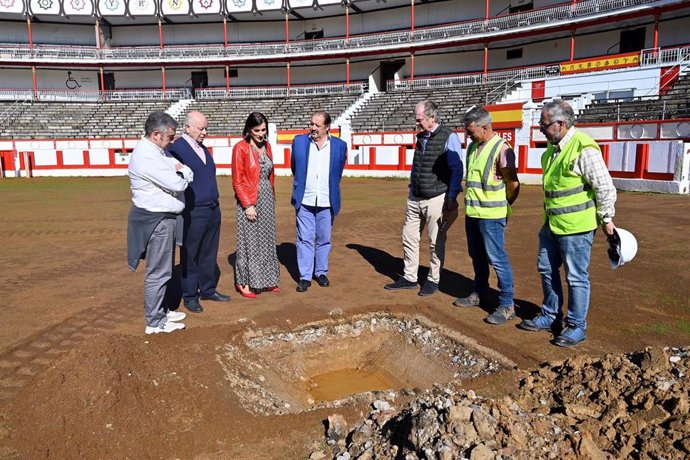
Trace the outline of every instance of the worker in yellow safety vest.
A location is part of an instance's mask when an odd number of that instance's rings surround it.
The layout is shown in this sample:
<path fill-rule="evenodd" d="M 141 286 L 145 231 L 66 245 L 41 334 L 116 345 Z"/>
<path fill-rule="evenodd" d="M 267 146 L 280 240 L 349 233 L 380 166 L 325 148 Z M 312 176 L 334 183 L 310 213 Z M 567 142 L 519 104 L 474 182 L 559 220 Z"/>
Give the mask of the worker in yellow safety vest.
<path fill-rule="evenodd" d="M 465 227 L 469 254 L 472 260 L 474 271 L 473 291 L 469 296 L 456 298 L 454 305 L 461 307 L 479 306 L 485 300 L 489 290 L 489 265 L 493 266 L 498 280 L 498 307 L 484 320 L 489 323 L 498 325 L 515 318 L 514 299 L 514 286 L 512 268 L 505 249 L 505 231 L 511 210 L 511 206 L 518 197 L 520 184 L 517 176 L 515 154 L 511 146 L 501 137 L 493 131 L 490 113 L 484 108 L 474 107 L 465 114 L 464 123 L 466 134 L 472 141 L 467 150 L 466 164 L 467 170 L 465 198 Z"/>

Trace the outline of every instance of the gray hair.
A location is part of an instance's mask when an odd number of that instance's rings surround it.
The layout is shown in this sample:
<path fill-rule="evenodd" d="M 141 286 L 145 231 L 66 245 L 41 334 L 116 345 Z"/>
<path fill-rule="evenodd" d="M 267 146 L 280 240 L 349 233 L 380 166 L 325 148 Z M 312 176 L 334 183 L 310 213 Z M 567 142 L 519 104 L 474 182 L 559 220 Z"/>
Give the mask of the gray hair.
<path fill-rule="evenodd" d="M 575 121 L 575 115 L 571 105 L 562 100 L 555 100 L 550 102 L 545 103 L 541 112 L 546 114 L 551 122 L 563 121 L 567 129 L 573 126 Z"/>
<path fill-rule="evenodd" d="M 157 111 L 150 114 L 145 123 L 145 136 L 150 137 L 155 131 L 167 133 L 170 128 L 176 130 L 178 126 L 178 122 L 170 115 L 164 112 Z"/>
<path fill-rule="evenodd" d="M 438 123 L 440 116 L 438 106 L 434 102 L 430 100 L 426 99 L 419 102 L 416 107 L 423 107 L 423 112 L 425 116 L 429 118 L 434 118 Z"/>
<path fill-rule="evenodd" d="M 483 127 L 491 125 L 492 121 L 490 113 L 482 107 L 478 107 L 474 106 L 468 110 L 465 114 L 463 118 L 463 123 L 466 127 L 473 123 L 479 127 Z"/>

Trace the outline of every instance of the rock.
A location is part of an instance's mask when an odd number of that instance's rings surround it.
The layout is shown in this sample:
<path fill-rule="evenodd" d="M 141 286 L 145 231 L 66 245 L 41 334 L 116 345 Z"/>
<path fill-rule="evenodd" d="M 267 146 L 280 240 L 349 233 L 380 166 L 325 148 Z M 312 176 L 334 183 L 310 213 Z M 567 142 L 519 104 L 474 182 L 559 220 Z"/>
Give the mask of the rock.
<path fill-rule="evenodd" d="M 308 459 L 310 460 L 320 460 L 324 459 L 328 457 L 327 453 L 321 450 L 312 452 Z"/>
<path fill-rule="evenodd" d="M 492 418 L 487 411 L 480 406 L 473 410 L 471 418 L 475 429 L 480 439 L 487 441 L 494 438 L 495 433 L 495 429 L 492 423 L 493 422 Z"/>
<path fill-rule="evenodd" d="M 364 451 L 357 457 L 356 456 L 357 460 L 371 460 L 374 458 L 373 453 L 371 449 L 368 449 Z"/>
<path fill-rule="evenodd" d="M 372 414 L 371 418 L 378 426 L 382 426 L 388 422 L 392 418 L 398 414 L 394 409 L 390 409 L 385 411 L 380 412 L 376 412 Z"/>
<path fill-rule="evenodd" d="M 592 439 L 590 434 L 587 432 L 583 432 L 577 445 L 576 449 L 579 456 L 592 460 L 606 460 L 607 458 L 606 454 L 602 451 Z"/>
<path fill-rule="evenodd" d="M 342 415 L 338 414 L 334 414 L 328 417 L 327 422 L 328 420 L 327 438 L 336 442 L 338 442 L 345 439 L 348 433 L 348 425 L 346 421 Z"/>
<path fill-rule="evenodd" d="M 688 433 L 690 432 L 690 420 L 686 417 L 673 417 L 666 422 L 668 429 L 675 431 L 681 432 Z"/>
<path fill-rule="evenodd" d="M 375 400 L 372 405 L 377 410 L 381 411 L 385 411 L 391 409 L 391 405 L 386 401 L 382 400 Z"/>
<path fill-rule="evenodd" d="M 493 451 L 483 444 L 479 444 L 473 448 L 470 455 L 470 460 L 493 460 L 495 456 L 494 455 Z"/>
<path fill-rule="evenodd" d="M 466 422 L 470 420 L 472 413 L 472 408 L 467 406 L 458 405 L 454 405 L 449 408 L 448 417 L 449 421 L 456 423 Z"/>
<path fill-rule="evenodd" d="M 595 408 L 587 406 L 575 404 L 565 404 L 565 411 L 566 415 L 576 418 L 581 419 L 587 417 L 599 419 L 601 416 L 601 412 L 597 411 Z"/>
<path fill-rule="evenodd" d="M 439 431 L 439 424 L 437 420 L 437 413 L 433 410 L 429 410 L 422 413 L 420 416 L 413 418 L 409 435 L 408 436 L 408 440 L 415 449 L 419 449 Z"/>
<path fill-rule="evenodd" d="M 681 415 L 688 414 L 690 407 L 688 400 L 686 395 L 679 395 L 679 396 L 671 399 L 669 406 L 671 413 L 677 415 Z"/>
<path fill-rule="evenodd" d="M 647 347 L 644 352 L 640 364 L 640 369 L 647 374 L 651 374 L 651 375 L 670 370 L 669 359 L 663 349 L 659 347 Z"/>
<path fill-rule="evenodd" d="M 642 410 L 632 416 L 633 420 L 639 421 L 640 420 L 645 422 L 650 425 L 656 425 L 662 422 L 667 419 L 669 415 L 661 406 L 657 404 L 646 410 Z"/>
<path fill-rule="evenodd" d="M 439 460 L 453 460 L 453 455 L 452 450 L 449 446 L 445 445 L 438 449 L 437 455 L 438 459 Z"/>

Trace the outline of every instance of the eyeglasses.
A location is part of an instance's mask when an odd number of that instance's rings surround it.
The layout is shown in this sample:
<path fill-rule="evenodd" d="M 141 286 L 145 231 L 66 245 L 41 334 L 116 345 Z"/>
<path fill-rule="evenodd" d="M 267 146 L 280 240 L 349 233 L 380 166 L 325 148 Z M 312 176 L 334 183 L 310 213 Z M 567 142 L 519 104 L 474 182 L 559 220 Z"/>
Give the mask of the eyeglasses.
<path fill-rule="evenodd" d="M 552 122 L 547 124 L 540 121 L 538 124 L 539 126 L 542 130 L 546 130 L 552 125 L 556 123 L 560 123 L 560 120 L 555 120 L 557 121 L 552 121 Z"/>

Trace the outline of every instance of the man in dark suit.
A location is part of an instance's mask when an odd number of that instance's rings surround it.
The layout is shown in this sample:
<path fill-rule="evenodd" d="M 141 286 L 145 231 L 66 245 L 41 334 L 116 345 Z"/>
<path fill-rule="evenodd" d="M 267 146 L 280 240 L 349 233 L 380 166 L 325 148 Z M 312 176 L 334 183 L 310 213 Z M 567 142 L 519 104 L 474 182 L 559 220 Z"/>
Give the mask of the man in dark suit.
<path fill-rule="evenodd" d="M 291 202 L 296 209 L 297 259 L 300 275 L 300 279 L 296 291 L 305 292 L 311 285 L 311 279 L 315 276 L 319 286 L 326 287 L 330 285 L 328 277 L 328 258 L 331 247 L 331 231 L 334 218 L 340 210 L 340 183 L 347 157 L 347 147 L 345 142 L 329 135 L 331 116 L 326 111 L 318 111 L 312 115 L 308 134 L 299 135 L 294 138 L 292 146 L 291 167 L 294 178 Z"/>
<path fill-rule="evenodd" d="M 204 311 L 199 299 L 217 301 L 229 301 L 230 297 L 216 291 L 217 279 L 217 258 L 221 221 L 221 213 L 219 207 L 219 193 L 217 184 L 215 163 L 207 148 L 202 143 L 207 134 L 208 122 L 205 116 L 199 112 L 190 112 L 184 123 L 185 134 L 169 146 L 169 152 L 182 163 L 193 170 L 196 182 L 185 191 L 186 206 L 183 213 L 184 223 L 183 244 L 181 250 L 181 275 L 184 306 L 191 312 L 198 313 Z"/>

